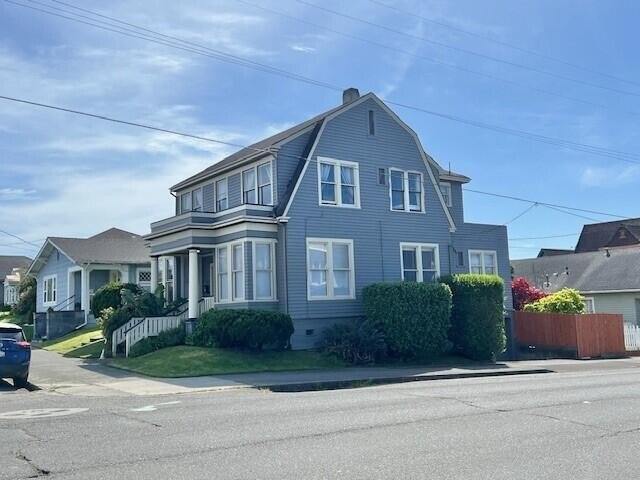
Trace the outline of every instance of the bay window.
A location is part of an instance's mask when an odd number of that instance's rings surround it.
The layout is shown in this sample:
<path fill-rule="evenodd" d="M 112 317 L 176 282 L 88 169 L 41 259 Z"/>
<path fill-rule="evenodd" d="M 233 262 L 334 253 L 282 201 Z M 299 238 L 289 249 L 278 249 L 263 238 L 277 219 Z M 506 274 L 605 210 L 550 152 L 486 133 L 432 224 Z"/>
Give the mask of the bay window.
<path fill-rule="evenodd" d="M 274 264 L 275 242 L 270 242 L 254 241 L 253 259 L 254 269 L 253 275 L 254 283 L 254 299 L 259 300 L 269 300 L 275 298 L 275 287 Z"/>
<path fill-rule="evenodd" d="M 437 244 L 426 244 L 400 243 L 401 255 L 401 277 L 403 281 L 422 282 L 435 282 L 440 275 L 439 258 L 439 249 Z"/>
<path fill-rule="evenodd" d="M 187 192 L 180 195 L 180 213 L 184 213 L 189 212 L 192 210 L 192 203 L 191 192 Z"/>
<path fill-rule="evenodd" d="M 390 193 L 391 209 L 395 211 L 420 212 L 424 212 L 424 205 L 423 178 L 422 174 L 418 172 L 404 171 L 396 169 L 390 169 Z"/>
<path fill-rule="evenodd" d="M 192 191 L 192 211 L 202 211 L 203 205 L 202 188 L 198 188 Z"/>
<path fill-rule="evenodd" d="M 497 255 L 495 251 L 487 250 L 469 250 L 469 263 L 470 273 L 477 274 L 495 275 L 498 273 L 497 262 Z"/>
<path fill-rule="evenodd" d="M 354 208 L 360 208 L 359 183 L 359 165 L 355 162 L 341 161 L 322 157 L 318 157 L 319 204 L 325 205 Z"/>
<path fill-rule="evenodd" d="M 229 301 L 229 285 L 228 262 L 227 246 L 216 249 L 217 284 L 218 290 L 218 301 Z"/>
<path fill-rule="evenodd" d="M 232 296 L 233 300 L 240 300 L 244 298 L 244 274 L 243 270 L 244 262 L 243 253 L 244 251 L 243 244 L 236 244 L 232 246 L 232 282 L 233 294 Z"/>
<path fill-rule="evenodd" d="M 216 181 L 216 211 L 220 211 L 228 209 L 228 187 L 227 178 Z"/>
<path fill-rule="evenodd" d="M 242 178 L 243 204 L 273 205 L 272 174 L 272 162 L 266 162 L 242 171 Z"/>
<path fill-rule="evenodd" d="M 307 270 L 308 300 L 333 299 L 349 299 L 355 298 L 355 279 L 353 245 L 353 240 L 331 239 L 319 239 L 307 238 Z"/>
<path fill-rule="evenodd" d="M 244 251 L 244 241 L 216 247 L 214 260 L 212 268 L 212 276 L 215 280 L 215 289 L 217 296 L 216 301 L 223 303 L 242 301 L 245 299 Z"/>

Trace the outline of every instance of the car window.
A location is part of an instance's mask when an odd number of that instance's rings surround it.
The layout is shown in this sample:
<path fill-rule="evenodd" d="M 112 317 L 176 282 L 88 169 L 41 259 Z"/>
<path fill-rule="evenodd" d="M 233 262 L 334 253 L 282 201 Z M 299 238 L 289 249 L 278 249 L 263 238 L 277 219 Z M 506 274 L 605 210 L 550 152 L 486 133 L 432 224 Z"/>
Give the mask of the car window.
<path fill-rule="evenodd" d="M 23 334 L 21 330 L 2 328 L 0 328 L 0 340 L 11 340 L 19 342 L 24 340 Z"/>

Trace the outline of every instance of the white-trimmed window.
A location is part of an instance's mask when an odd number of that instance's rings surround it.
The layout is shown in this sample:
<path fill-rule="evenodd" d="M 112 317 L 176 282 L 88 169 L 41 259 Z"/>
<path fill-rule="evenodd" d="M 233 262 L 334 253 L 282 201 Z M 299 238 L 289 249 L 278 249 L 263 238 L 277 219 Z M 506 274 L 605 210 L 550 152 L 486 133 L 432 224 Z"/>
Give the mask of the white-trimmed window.
<path fill-rule="evenodd" d="M 390 171 L 390 183 L 389 181 L 391 210 L 397 211 L 414 212 L 424 212 L 424 198 L 423 177 L 421 172 L 405 171 L 391 168 Z"/>
<path fill-rule="evenodd" d="M 254 300 L 271 300 L 275 299 L 275 269 L 274 265 L 275 251 L 275 242 L 257 241 L 253 241 L 253 262 L 254 270 L 253 274 L 254 296 Z"/>
<path fill-rule="evenodd" d="M 48 275 L 43 278 L 43 306 L 52 306 L 56 304 L 57 298 L 57 275 Z"/>
<path fill-rule="evenodd" d="M 476 274 L 498 275 L 497 258 L 496 251 L 490 250 L 469 250 L 469 273 Z"/>
<path fill-rule="evenodd" d="M 244 242 L 235 242 L 235 243 L 224 245 L 216 248 L 215 265 L 215 281 L 217 296 L 217 301 L 224 302 L 243 301 L 245 297 L 244 288 L 245 283 L 244 268 Z"/>
<path fill-rule="evenodd" d="M 220 211 L 228 209 L 228 185 L 227 178 L 223 178 L 223 179 L 216 181 L 215 187 L 216 193 L 216 211 Z"/>
<path fill-rule="evenodd" d="M 191 211 L 192 209 L 192 199 L 191 192 L 185 192 L 180 195 L 180 213 L 186 213 Z"/>
<path fill-rule="evenodd" d="M 273 205 L 272 163 L 269 161 L 242 171 L 242 180 L 243 204 Z"/>
<path fill-rule="evenodd" d="M 322 157 L 318 157 L 318 183 L 319 201 L 320 205 L 336 206 L 341 207 L 356 208 L 360 208 L 359 181 L 359 167 L 358 163 L 354 162 L 338 160 Z"/>
<path fill-rule="evenodd" d="M 401 259 L 401 277 L 403 281 L 424 282 L 435 282 L 440 275 L 439 254 L 439 248 L 437 244 L 400 243 Z"/>
<path fill-rule="evenodd" d="M 443 198 L 444 202 L 447 207 L 452 207 L 452 197 L 451 184 L 449 183 L 444 182 L 440 183 L 440 188 Z"/>
<path fill-rule="evenodd" d="M 583 300 L 585 307 L 585 313 L 590 314 L 595 313 L 595 301 L 594 297 L 584 297 Z"/>
<path fill-rule="evenodd" d="M 354 263 L 353 240 L 347 239 L 329 239 L 307 238 L 307 268 L 308 300 L 337 299 L 355 299 L 355 276 Z"/>
<path fill-rule="evenodd" d="M 203 195 L 202 188 L 197 188 L 192 191 L 192 211 L 202 211 L 203 207 Z"/>
<path fill-rule="evenodd" d="M 150 292 L 151 278 L 151 268 L 137 268 L 137 284 L 142 288 Z"/>

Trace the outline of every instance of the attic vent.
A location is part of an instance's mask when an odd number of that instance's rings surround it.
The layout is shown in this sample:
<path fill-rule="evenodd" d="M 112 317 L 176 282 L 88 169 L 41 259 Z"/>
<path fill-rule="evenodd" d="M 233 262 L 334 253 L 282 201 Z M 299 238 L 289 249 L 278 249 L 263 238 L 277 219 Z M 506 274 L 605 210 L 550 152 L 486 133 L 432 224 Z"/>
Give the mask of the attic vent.
<path fill-rule="evenodd" d="M 361 97 L 360 96 L 359 91 L 357 88 L 349 88 L 343 91 L 343 104 L 346 104 L 356 100 Z"/>

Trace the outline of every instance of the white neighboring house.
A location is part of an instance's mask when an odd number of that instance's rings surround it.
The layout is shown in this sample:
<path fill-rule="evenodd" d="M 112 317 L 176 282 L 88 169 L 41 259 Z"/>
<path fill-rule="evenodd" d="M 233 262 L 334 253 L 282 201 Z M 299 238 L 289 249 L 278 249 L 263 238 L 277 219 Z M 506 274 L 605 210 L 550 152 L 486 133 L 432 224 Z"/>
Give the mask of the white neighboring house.
<path fill-rule="evenodd" d="M 15 277 L 16 273 L 24 274 L 31 263 L 31 258 L 23 256 L 0 256 L 0 304 L 12 306 L 16 303 L 18 299 L 17 288 L 20 278 L 17 279 L 17 284 Z"/>
<path fill-rule="evenodd" d="M 36 277 L 37 282 L 36 313 L 43 313 L 51 309 L 55 311 L 83 311 L 86 319 L 90 321 L 95 317 L 91 313 L 90 300 L 96 290 L 102 286 L 113 281 L 135 283 L 144 288 L 149 288 L 151 278 L 150 259 L 145 240 L 139 235 L 115 228 L 112 228 L 88 238 L 47 237 L 27 273 Z"/>

